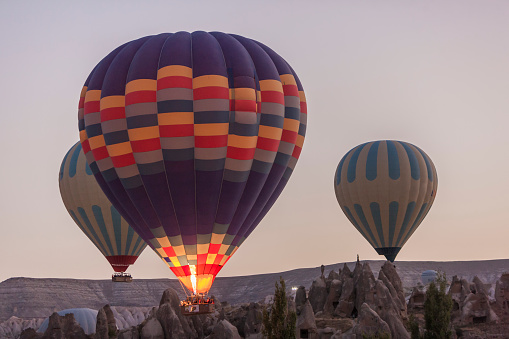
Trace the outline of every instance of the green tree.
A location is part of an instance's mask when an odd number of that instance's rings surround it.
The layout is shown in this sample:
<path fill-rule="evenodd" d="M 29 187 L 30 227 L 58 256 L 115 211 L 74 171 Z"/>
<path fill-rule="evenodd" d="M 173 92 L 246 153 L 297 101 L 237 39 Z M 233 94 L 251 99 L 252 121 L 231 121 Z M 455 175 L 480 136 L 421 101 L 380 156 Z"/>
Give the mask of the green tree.
<path fill-rule="evenodd" d="M 296 312 L 288 310 L 286 292 L 285 280 L 280 276 L 280 284 L 275 283 L 275 288 L 274 299 L 269 311 L 263 309 L 263 323 L 264 327 L 263 332 L 264 336 L 269 339 L 291 339 L 295 338 L 296 320 Z"/>
<path fill-rule="evenodd" d="M 418 323 L 413 314 L 409 316 L 408 327 L 410 331 L 411 337 L 411 339 L 421 339 L 422 337 L 420 334 L 419 324 Z"/>
<path fill-rule="evenodd" d="M 450 338 L 452 333 L 450 329 L 451 312 L 453 304 L 451 296 L 446 293 L 447 284 L 446 279 L 446 275 L 442 272 L 438 272 L 436 280 L 431 282 L 426 293 L 426 299 L 424 305 L 425 328 L 424 335 L 424 339 L 446 339 Z"/>

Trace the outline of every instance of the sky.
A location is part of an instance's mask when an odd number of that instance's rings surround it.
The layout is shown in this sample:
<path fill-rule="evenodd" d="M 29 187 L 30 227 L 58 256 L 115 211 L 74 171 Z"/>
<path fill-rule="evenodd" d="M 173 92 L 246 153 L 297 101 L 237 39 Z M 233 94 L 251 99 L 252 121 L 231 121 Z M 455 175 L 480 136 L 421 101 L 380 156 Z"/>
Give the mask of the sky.
<path fill-rule="evenodd" d="M 437 197 L 429 214 L 398 255 L 399 261 L 443 261 L 500 259 L 509 257 L 508 237 L 509 165 L 507 130 L 509 123 L 509 7 L 508 1 L 257 1 L 94 1 L 0 2 L 0 204 L 0 281 L 13 277 L 36 277 L 108 279 L 112 271 L 107 261 L 73 222 L 63 205 L 58 186 L 58 170 L 65 153 L 78 139 L 77 108 L 81 87 L 92 69 L 107 53 L 123 43 L 143 36 L 165 32 L 206 30 L 239 34 L 259 41 L 271 47 L 293 67 L 304 86 L 308 107 L 308 126 L 304 148 L 291 180 L 271 210 L 222 270 L 219 276 L 260 274 L 355 260 L 357 254 L 364 260 L 382 259 L 345 217 L 334 196 L 333 177 L 337 164 L 344 154 L 360 143 L 383 139 L 407 141 L 422 148 L 435 163 L 439 179 Z M 135 278 L 174 278 L 173 274 L 151 249 L 147 248 L 130 271 Z"/>

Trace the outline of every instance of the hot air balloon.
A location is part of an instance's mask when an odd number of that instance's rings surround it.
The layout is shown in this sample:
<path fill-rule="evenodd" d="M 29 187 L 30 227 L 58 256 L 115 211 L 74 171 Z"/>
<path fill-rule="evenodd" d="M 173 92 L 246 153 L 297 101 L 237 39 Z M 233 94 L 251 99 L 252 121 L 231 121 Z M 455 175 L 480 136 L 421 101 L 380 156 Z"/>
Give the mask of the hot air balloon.
<path fill-rule="evenodd" d="M 366 143 L 358 146 L 349 151 L 341 160 L 337 168 L 334 179 L 335 192 L 338 202 L 348 219 L 362 235 L 375 249 L 379 255 L 383 255 L 393 263 L 400 250 L 421 223 L 429 211 L 435 198 L 438 184 L 437 172 L 433 163 L 427 154 L 414 145 L 400 141 L 383 140 Z"/>
<path fill-rule="evenodd" d="M 67 211 L 78 226 L 106 258 L 116 273 L 112 277 L 112 281 L 132 281 L 131 275 L 125 273 L 129 265 L 133 264 L 147 245 L 128 224 L 106 197 L 97 183 L 87 162 L 79 141 L 67 152 L 62 162 L 59 174 L 59 184 L 61 196 Z"/>
<path fill-rule="evenodd" d="M 114 50 L 93 69 L 82 90 L 79 111 L 80 140 L 92 170 L 104 192 L 123 216 L 164 261 L 193 295 L 208 293 L 216 275 L 267 213 L 285 186 L 294 168 L 302 148 L 306 125 L 306 102 L 302 86 L 296 74 L 286 61 L 268 47 L 254 40 L 231 34 L 198 31 L 193 33 L 181 32 L 144 37 L 127 43 Z"/>

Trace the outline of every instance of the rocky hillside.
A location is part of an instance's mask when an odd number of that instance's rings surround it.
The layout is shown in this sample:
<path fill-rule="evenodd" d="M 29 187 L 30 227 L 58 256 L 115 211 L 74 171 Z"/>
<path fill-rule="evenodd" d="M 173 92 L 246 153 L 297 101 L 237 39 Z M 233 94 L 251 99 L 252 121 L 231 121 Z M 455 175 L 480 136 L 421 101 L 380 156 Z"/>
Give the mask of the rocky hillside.
<path fill-rule="evenodd" d="M 4 321 L 13 316 L 26 319 L 48 317 L 52 312 L 70 308 L 82 307 L 98 309 L 107 304 L 114 306 L 129 306 L 146 307 L 158 305 L 161 294 L 170 287 L 182 293 L 179 282 L 173 279 L 135 279 L 131 284 L 113 283 L 109 280 L 42 279 L 26 278 L 11 278 L 0 283 L 0 321 Z M 286 280 L 288 286 L 310 286 L 315 278 L 321 274 L 320 267 L 293 270 L 285 272 L 248 276 L 229 277 L 217 278 L 211 291 L 220 301 L 227 301 L 231 304 L 260 301 L 273 293 L 276 280 L 281 276 Z M 397 262 L 397 270 L 405 288 L 409 288 L 416 285 L 420 280 L 421 272 L 432 269 L 445 271 L 450 280 L 455 275 L 470 281 L 477 275 L 483 282 L 493 284 L 504 272 L 509 271 L 509 260 L 492 260 L 488 261 L 452 262 Z M 377 275 L 384 261 L 368 261 L 373 272 Z M 325 271 L 336 270 L 343 267 L 343 263 L 325 266 Z M 355 263 L 346 263 L 353 270 Z"/>

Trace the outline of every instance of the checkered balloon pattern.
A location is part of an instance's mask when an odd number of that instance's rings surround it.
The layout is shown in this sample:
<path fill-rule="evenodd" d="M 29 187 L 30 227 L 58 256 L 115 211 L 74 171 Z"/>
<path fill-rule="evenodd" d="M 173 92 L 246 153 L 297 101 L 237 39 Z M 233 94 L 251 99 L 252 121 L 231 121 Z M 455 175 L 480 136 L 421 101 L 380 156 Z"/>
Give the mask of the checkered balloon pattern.
<path fill-rule="evenodd" d="M 104 192 L 126 220 L 155 251 L 189 290 L 198 293 L 207 292 L 217 274 L 270 209 L 282 191 L 291 175 L 303 146 L 307 116 L 305 95 L 298 77 L 286 61 L 268 47 L 254 40 L 231 34 L 197 31 L 159 34 L 138 39 L 118 47 L 97 64 L 84 85 L 79 106 L 79 121 L 80 139 L 91 169 Z"/>
<path fill-rule="evenodd" d="M 349 220 L 362 235 L 376 250 L 381 255 L 385 255 L 388 260 L 394 261 L 400 250 L 421 223 L 431 208 L 436 195 L 438 184 L 438 179 L 435 167 L 429 156 L 419 148 L 411 144 L 400 141 L 383 140 L 362 144 L 352 149 L 342 158 L 337 168 L 334 180 L 336 196 L 340 206 Z"/>
<path fill-rule="evenodd" d="M 62 162 L 59 173 L 59 187 L 63 202 L 71 217 L 78 226 L 106 258 L 116 272 L 125 272 L 129 265 L 133 264 L 147 245 L 129 225 L 110 202 L 97 183 L 87 162 L 80 143 L 78 141 L 67 153 Z"/>

